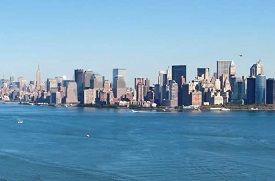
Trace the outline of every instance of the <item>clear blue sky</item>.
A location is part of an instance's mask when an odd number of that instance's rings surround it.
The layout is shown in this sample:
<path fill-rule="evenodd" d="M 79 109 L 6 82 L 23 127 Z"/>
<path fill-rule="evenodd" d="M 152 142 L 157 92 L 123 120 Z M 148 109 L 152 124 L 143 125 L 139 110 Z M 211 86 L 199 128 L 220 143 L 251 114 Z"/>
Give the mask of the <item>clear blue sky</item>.
<path fill-rule="evenodd" d="M 48 0 L 44 1 L 32 0 L 2 0 L 0 4 L 0 60 L 1 66 L 0 73 L 8 77 L 13 71 L 16 77 L 23 75 L 28 80 L 35 78 L 35 72 L 38 64 L 40 64 L 43 78 L 65 75 L 71 79 L 75 68 L 91 69 L 111 79 L 112 69 L 118 67 L 127 69 L 127 83 L 132 86 L 134 77 L 149 77 L 154 84 L 157 79 L 158 71 L 164 69 L 173 64 L 186 64 L 188 71 L 188 81 L 195 76 L 197 67 L 209 67 L 212 74 L 216 69 L 216 61 L 220 59 L 233 59 L 237 67 L 237 75 L 248 75 L 250 66 L 261 58 L 265 66 L 265 72 L 268 77 L 275 77 L 275 2 L 270 0 L 261 1 L 257 0 L 187 0 L 98 0 Z M 242 58 L 237 56 L 243 54 Z"/>

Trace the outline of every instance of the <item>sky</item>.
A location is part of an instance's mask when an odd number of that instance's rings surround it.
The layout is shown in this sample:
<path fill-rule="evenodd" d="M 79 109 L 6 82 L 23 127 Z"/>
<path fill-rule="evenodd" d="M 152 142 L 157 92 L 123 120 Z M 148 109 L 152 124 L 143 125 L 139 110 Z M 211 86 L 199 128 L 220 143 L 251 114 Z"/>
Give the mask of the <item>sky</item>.
<path fill-rule="evenodd" d="M 12 73 L 16 77 L 23 76 L 28 80 L 34 80 L 36 70 L 39 63 L 43 79 L 66 75 L 69 80 L 73 78 L 74 69 L 80 68 L 85 70 L 90 69 L 105 76 L 112 81 L 112 68 L 125 68 L 127 72 L 127 86 L 133 86 L 134 77 L 148 77 L 152 84 L 157 82 L 158 72 L 174 65 L 187 65 L 187 80 L 192 80 L 196 75 L 196 67 L 209 67 L 212 75 L 216 70 L 216 60 L 233 60 L 237 67 L 237 76 L 249 75 L 249 69 L 259 58 L 263 61 L 265 73 L 267 77 L 275 78 L 275 1 L 267 0 L 263 1 L 257 0 L 149 0 L 49 0 L 45 1 L 29 0 L 1 0 L 0 5 L 0 75 L 8 78 Z"/>

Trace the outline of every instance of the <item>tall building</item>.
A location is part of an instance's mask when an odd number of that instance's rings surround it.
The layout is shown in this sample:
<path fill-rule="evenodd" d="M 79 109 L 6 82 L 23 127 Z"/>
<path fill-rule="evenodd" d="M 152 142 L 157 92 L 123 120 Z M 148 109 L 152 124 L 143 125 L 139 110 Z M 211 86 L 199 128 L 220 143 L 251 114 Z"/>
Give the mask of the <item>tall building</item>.
<path fill-rule="evenodd" d="M 42 82 L 41 74 L 40 67 L 38 64 L 38 68 L 36 72 L 36 82 L 35 86 L 36 84 L 36 89 L 40 89 L 40 86 Z"/>
<path fill-rule="evenodd" d="M 135 78 L 134 81 L 134 85 L 135 89 L 137 89 L 137 85 L 140 83 L 144 84 L 144 78 Z"/>
<path fill-rule="evenodd" d="M 273 78 L 269 78 L 268 80 L 267 78 L 266 85 L 266 103 L 269 104 L 275 104 L 275 80 Z"/>
<path fill-rule="evenodd" d="M 255 98 L 256 104 L 265 104 L 266 102 L 266 76 L 261 74 L 256 76 L 256 82 L 255 87 L 256 85 L 255 94 Z"/>
<path fill-rule="evenodd" d="M 74 82 L 71 81 L 67 83 L 66 90 L 66 103 L 69 104 L 74 104 L 78 103 L 77 85 L 77 84 L 78 83 Z"/>
<path fill-rule="evenodd" d="M 147 77 L 145 80 L 144 91 L 144 96 L 146 96 L 150 88 L 150 81 Z"/>
<path fill-rule="evenodd" d="M 91 79 L 93 75 L 93 71 L 92 71 L 89 69 L 85 71 L 84 74 L 84 88 L 87 89 L 91 87 L 90 84 Z"/>
<path fill-rule="evenodd" d="M 178 105 L 178 85 L 174 80 L 170 80 L 169 83 L 169 99 L 170 101 L 169 106 L 172 107 L 177 107 Z"/>
<path fill-rule="evenodd" d="M 117 69 L 113 69 L 113 90 L 115 98 L 122 98 L 120 97 L 126 93 L 126 69 L 122 69 L 116 68 Z"/>
<path fill-rule="evenodd" d="M 88 104 L 95 104 L 96 102 L 96 90 L 94 89 L 85 89 L 84 91 L 84 95 L 83 104 L 87 105 Z"/>
<path fill-rule="evenodd" d="M 136 86 L 136 92 L 137 90 L 136 97 L 136 101 L 141 102 L 145 101 L 144 100 L 144 84 L 142 82 L 138 82 Z"/>
<path fill-rule="evenodd" d="M 197 68 L 197 77 L 201 77 L 205 80 L 210 80 L 210 69 L 208 68 Z"/>
<path fill-rule="evenodd" d="M 255 93 L 256 85 L 255 87 L 256 83 L 256 78 L 254 77 L 250 77 L 248 78 L 247 79 L 247 97 L 246 104 L 255 104 Z"/>
<path fill-rule="evenodd" d="M 158 81 L 159 89 L 159 101 L 160 105 L 162 105 L 162 101 L 168 99 L 166 90 L 167 90 L 168 83 L 167 80 L 167 75 L 165 71 L 159 71 Z"/>
<path fill-rule="evenodd" d="M 191 105 L 191 102 L 190 95 L 192 91 L 193 90 L 192 85 L 191 83 L 185 83 L 187 84 L 183 84 L 182 87 L 182 106 L 187 106 Z"/>
<path fill-rule="evenodd" d="M 113 87 L 116 87 L 116 81 L 115 80 L 119 77 L 124 79 L 126 83 L 126 69 L 116 68 L 114 69 L 113 70 Z"/>
<path fill-rule="evenodd" d="M 226 75 L 229 76 L 230 74 L 230 66 L 232 62 L 233 61 L 224 60 L 221 60 L 217 61 L 217 74 L 218 78 L 217 76 L 218 80 L 222 75 Z"/>
<path fill-rule="evenodd" d="M 231 96 L 232 101 L 236 102 L 240 102 L 246 99 L 246 80 L 243 80 L 241 79 L 236 81 L 234 86 L 233 93 Z"/>
<path fill-rule="evenodd" d="M 253 64 L 251 68 L 250 69 L 250 77 L 255 77 L 260 74 L 264 74 L 264 69 L 263 64 L 261 60 L 260 59 L 257 63 Z"/>
<path fill-rule="evenodd" d="M 58 83 L 57 79 L 52 79 L 48 78 L 47 81 L 47 89 L 48 93 L 49 91 L 53 92 L 57 92 L 58 88 Z"/>
<path fill-rule="evenodd" d="M 172 81 L 172 76 L 171 71 L 169 65 L 166 71 L 167 77 L 167 81 L 168 83 L 171 79 Z"/>
<path fill-rule="evenodd" d="M 234 89 L 234 85 L 236 80 L 236 66 L 233 61 L 225 60 L 219 60 L 221 61 L 217 61 L 217 78 L 220 79 L 221 83 L 221 90 L 226 91 L 228 91 Z"/>
<path fill-rule="evenodd" d="M 187 69 L 186 65 L 173 65 L 172 68 L 172 80 L 176 80 L 175 81 L 178 85 L 178 106 L 182 106 L 183 105 L 182 90 L 182 86 L 187 80 L 187 78 L 186 73 Z"/>
<path fill-rule="evenodd" d="M 77 89 L 78 99 L 80 102 L 83 102 L 82 97 L 83 99 L 83 90 L 84 78 L 84 74 L 83 69 L 75 69 L 74 72 L 75 81 L 77 85 Z"/>
<path fill-rule="evenodd" d="M 75 82 L 78 84 L 83 84 L 84 82 L 84 74 L 83 69 L 75 69 L 74 72 Z"/>
<path fill-rule="evenodd" d="M 104 80 L 103 88 L 105 92 L 107 92 L 111 91 L 111 84 L 109 80 Z"/>
<path fill-rule="evenodd" d="M 93 89 L 98 90 L 103 89 L 103 80 L 101 75 L 99 74 L 93 74 L 93 76 L 91 78 L 90 83 L 90 87 Z"/>

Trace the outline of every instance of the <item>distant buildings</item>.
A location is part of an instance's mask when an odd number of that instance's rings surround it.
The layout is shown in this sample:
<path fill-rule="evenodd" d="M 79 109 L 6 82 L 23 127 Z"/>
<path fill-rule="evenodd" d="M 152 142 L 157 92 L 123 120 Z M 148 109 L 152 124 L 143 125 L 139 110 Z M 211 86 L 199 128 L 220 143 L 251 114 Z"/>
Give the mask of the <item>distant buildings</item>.
<path fill-rule="evenodd" d="M 151 86 L 148 78 L 139 77 L 134 79 L 134 87 L 126 87 L 126 69 L 117 68 L 113 69 L 113 81 L 106 80 L 104 76 L 89 69 L 85 71 L 78 69 L 74 69 L 74 80 L 67 80 L 65 76 L 58 76 L 54 78 L 47 78 L 45 82 L 41 79 L 41 71 L 39 65 L 36 72 L 35 81 L 27 81 L 22 75 L 16 80 L 13 75 L 8 79 L 0 79 L 0 99 L 7 101 L 22 101 L 40 103 L 45 103 L 57 105 L 64 104 L 75 104 L 105 106 L 105 105 L 114 106 L 127 106 L 150 107 L 160 106 L 165 107 L 192 106 L 209 105 L 236 104 L 242 105 L 245 104 L 275 104 L 275 81 L 271 78 L 267 79 L 263 73 L 264 67 L 261 60 L 251 66 L 250 71 L 250 76 L 235 77 L 237 68 L 233 61 L 223 60 L 217 62 L 217 71 L 210 75 L 210 69 L 202 67 L 198 68 L 196 77 L 192 81 L 187 81 L 186 69 L 186 65 L 173 65 L 171 70 L 169 65 L 166 70 L 160 70 L 157 79 L 157 83 Z"/>

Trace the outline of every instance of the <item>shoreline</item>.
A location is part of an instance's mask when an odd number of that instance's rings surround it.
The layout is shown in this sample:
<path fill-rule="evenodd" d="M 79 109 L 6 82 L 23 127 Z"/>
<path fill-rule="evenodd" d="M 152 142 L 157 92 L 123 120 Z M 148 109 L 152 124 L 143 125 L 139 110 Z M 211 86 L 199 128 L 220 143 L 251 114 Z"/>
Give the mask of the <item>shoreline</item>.
<path fill-rule="evenodd" d="M 45 103 L 33 103 L 29 102 L 9 101 L 1 101 L 2 104 L 14 104 L 27 105 L 40 106 L 61 107 L 76 107 L 83 108 L 88 107 L 102 109 L 122 109 L 137 110 L 148 111 L 169 112 L 180 112 L 201 111 L 220 111 L 224 112 L 229 111 L 275 111 L 275 105 L 266 105 L 268 104 L 262 105 L 223 105 L 217 106 L 219 105 L 204 106 L 200 106 L 199 109 L 184 109 L 179 107 L 177 108 L 162 107 L 150 108 L 136 106 L 132 106 L 126 107 L 127 106 L 106 105 L 91 105 L 71 104 L 62 104 L 58 105 Z"/>
<path fill-rule="evenodd" d="M 168 112 L 172 112 L 176 111 L 178 112 L 199 111 L 220 111 L 224 112 L 229 111 L 275 111 L 275 105 L 225 105 L 217 106 L 219 105 L 204 106 L 200 106 L 199 109 L 184 109 L 179 107 L 177 108 L 162 107 L 150 108 L 134 106 L 125 107 L 127 106 L 105 105 L 91 105 L 71 104 L 66 104 L 56 105 L 52 104 L 42 103 L 20 102 L 11 102 L 13 101 L 6 102 L 2 101 L 3 104 L 7 103 L 7 104 L 11 103 L 23 105 L 47 106 L 56 107 L 78 107 L 83 108 L 88 107 L 102 109 L 123 109 L 136 110 L 149 111 Z"/>

